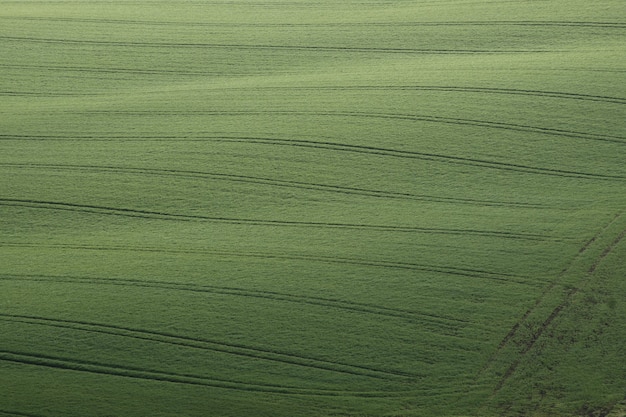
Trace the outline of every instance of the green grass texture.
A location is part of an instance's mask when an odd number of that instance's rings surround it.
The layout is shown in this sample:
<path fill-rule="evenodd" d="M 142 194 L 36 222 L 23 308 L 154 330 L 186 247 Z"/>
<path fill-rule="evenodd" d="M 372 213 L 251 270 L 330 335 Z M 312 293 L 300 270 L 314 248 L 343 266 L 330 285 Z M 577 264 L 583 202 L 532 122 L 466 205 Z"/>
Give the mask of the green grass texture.
<path fill-rule="evenodd" d="M 623 1 L 328 0 L 126 1 L 0 1 L 0 417 L 195 416 L 243 417 L 623 416 L 626 389 L 626 10 Z"/>

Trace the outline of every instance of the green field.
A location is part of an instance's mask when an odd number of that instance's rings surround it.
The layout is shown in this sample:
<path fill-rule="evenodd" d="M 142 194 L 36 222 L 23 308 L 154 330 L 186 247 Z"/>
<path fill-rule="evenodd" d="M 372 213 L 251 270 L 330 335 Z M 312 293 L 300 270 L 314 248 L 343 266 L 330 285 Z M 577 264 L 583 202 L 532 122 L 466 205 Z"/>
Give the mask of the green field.
<path fill-rule="evenodd" d="M 289 416 L 622 416 L 626 414 L 626 6 L 622 0 L 416 1 L 392 0 L 151 0 L 76 0 L 0 1 L 0 416 L 47 417 L 74 416 Z"/>

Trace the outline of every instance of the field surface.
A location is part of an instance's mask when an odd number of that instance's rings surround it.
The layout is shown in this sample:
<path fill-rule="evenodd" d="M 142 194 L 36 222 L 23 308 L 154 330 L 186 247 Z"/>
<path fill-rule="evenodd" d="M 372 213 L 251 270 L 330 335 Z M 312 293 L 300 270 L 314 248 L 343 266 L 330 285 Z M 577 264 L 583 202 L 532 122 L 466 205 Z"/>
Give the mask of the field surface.
<path fill-rule="evenodd" d="M 48 417 L 85 416 L 620 416 L 626 409 L 626 9 L 623 0 L 415 1 L 364 0 L 92 1 L 0 1 L 0 416 Z"/>

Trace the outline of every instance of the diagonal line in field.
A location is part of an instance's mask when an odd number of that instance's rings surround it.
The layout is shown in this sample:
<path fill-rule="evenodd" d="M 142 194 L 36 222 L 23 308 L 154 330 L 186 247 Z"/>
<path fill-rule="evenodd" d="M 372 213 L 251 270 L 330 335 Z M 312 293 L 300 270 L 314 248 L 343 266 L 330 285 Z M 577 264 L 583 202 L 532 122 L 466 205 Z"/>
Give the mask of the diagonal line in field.
<path fill-rule="evenodd" d="M 562 301 L 556 306 L 533 334 L 530 340 L 523 347 L 518 356 L 504 373 L 496 385 L 490 397 L 495 396 L 514 373 L 520 364 L 523 357 L 531 350 L 538 340 L 566 306 L 569 305 L 573 297 L 578 293 L 580 286 L 567 290 Z M 546 289 L 533 305 L 513 327 L 500 343 L 496 350 L 479 372 L 479 375 L 489 367 L 496 357 L 516 334 L 521 325 L 541 303 L 549 293 L 555 288 L 558 283 L 558 279 L 546 288 Z M 558 277 L 561 278 L 571 270 L 576 260 L 582 256 L 594 242 L 598 240 L 609 228 L 612 225 L 626 213 L 626 211 L 622 211 L 615 215 L 612 220 L 587 242 L 583 245 L 577 254 L 567 267 L 562 270 Z M 585 280 L 590 280 L 596 268 L 602 261 L 626 236 L 626 230 L 623 230 L 603 251 L 593 262 L 586 272 L 586 276 Z"/>

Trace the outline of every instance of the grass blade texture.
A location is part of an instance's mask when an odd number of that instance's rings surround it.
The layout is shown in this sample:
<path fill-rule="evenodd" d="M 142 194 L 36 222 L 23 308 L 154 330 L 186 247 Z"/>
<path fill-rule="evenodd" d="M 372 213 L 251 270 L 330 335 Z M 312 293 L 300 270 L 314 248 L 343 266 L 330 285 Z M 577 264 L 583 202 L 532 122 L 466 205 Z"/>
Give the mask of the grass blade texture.
<path fill-rule="evenodd" d="M 622 0 L 476 1 L 319 0 L 147 1 L 0 1 L 0 416 L 624 416 L 626 403 L 626 11 Z"/>

